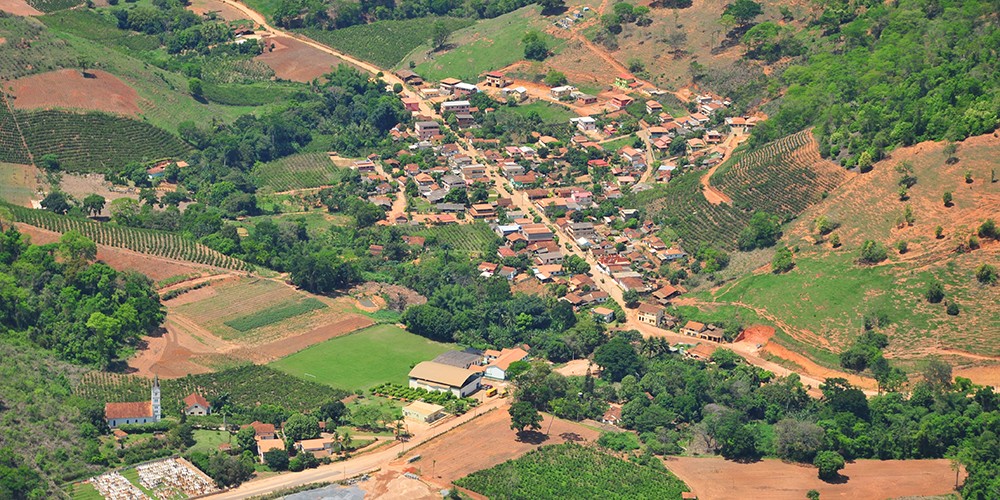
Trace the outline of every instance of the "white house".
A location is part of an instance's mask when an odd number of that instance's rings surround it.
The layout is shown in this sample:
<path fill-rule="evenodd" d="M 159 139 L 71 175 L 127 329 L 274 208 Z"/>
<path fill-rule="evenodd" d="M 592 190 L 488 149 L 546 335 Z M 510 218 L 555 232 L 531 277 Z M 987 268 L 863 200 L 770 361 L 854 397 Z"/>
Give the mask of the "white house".
<path fill-rule="evenodd" d="M 519 347 L 513 349 L 503 349 L 498 356 L 487 365 L 484 374 L 487 378 L 499 380 L 506 380 L 506 372 L 512 362 L 527 360 L 529 353 Z"/>
<path fill-rule="evenodd" d="M 211 405 L 203 396 L 197 393 L 193 393 L 183 399 L 184 405 L 184 412 L 188 415 L 209 415 L 211 412 Z"/>
<path fill-rule="evenodd" d="M 574 124 L 577 128 L 579 130 L 584 132 L 589 131 L 596 130 L 596 120 L 589 116 L 585 116 L 581 117 L 576 117 L 569 120 L 571 124 Z"/>

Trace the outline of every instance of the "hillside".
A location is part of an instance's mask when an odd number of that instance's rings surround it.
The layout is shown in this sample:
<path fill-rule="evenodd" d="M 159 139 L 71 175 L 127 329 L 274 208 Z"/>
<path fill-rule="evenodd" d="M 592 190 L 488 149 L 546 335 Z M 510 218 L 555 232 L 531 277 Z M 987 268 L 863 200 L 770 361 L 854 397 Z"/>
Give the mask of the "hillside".
<path fill-rule="evenodd" d="M 779 317 L 794 328 L 788 332 L 805 345 L 793 346 L 810 350 L 819 348 L 839 352 L 862 330 L 862 316 L 883 312 L 892 323 L 884 330 L 890 337 L 889 355 L 910 362 L 935 354 L 964 365 L 1000 361 L 1000 349 L 993 336 L 1000 330 L 1000 287 L 978 284 L 973 270 L 982 263 L 1000 264 L 1000 242 L 982 239 L 980 248 L 963 254 L 957 251 L 987 217 L 996 218 L 1000 210 L 1000 183 L 989 182 L 1000 144 L 995 134 L 971 138 L 958 145 L 955 163 L 946 162 L 945 143 L 924 143 L 895 151 L 887 160 L 877 163 L 871 173 L 860 175 L 832 192 L 824 201 L 808 209 L 786 229 L 785 242 L 797 250 L 795 269 L 786 274 L 759 273 L 719 290 L 714 297 L 719 301 L 744 303 Z M 863 241 L 872 239 L 888 248 L 889 260 L 874 266 L 861 266 L 855 263 Z M 947 316 L 944 303 L 930 305 L 923 294 L 935 280 L 944 284 L 945 302 L 955 301 L 961 309 L 959 316 Z M 902 164 L 911 165 L 916 182 L 908 191 L 908 200 L 900 201 L 897 190 L 902 174 L 897 168 Z M 817 235 L 815 221 L 822 216 L 837 228 L 825 238 Z M 906 206 L 910 206 L 915 219 L 912 225 L 900 224 Z M 941 200 L 945 191 L 954 193 L 954 205 L 947 208 Z M 829 241 L 835 234 L 842 246 L 832 249 Z M 904 240 L 908 250 L 901 254 L 895 247 Z M 938 225 L 944 231 L 939 239 L 933 234 Z M 973 182 L 965 183 L 965 172 L 971 172 Z M 968 357 L 953 350 L 974 354 Z"/>

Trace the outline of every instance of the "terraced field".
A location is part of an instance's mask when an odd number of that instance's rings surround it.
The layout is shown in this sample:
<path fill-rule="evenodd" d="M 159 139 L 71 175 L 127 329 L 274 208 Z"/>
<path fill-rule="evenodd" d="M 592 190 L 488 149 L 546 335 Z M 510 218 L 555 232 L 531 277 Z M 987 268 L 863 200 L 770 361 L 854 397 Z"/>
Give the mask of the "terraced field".
<path fill-rule="evenodd" d="M 191 148 L 172 134 L 147 123 L 100 113 L 89 113 L 83 114 L 50 110 L 35 111 L 16 111 L 16 117 L 29 149 L 36 158 L 49 154 L 57 155 L 63 169 L 73 171 L 102 171 L 109 167 L 119 166 L 135 161 L 150 161 L 170 157 L 184 156 Z"/>
<path fill-rule="evenodd" d="M 72 230 L 77 230 L 97 243 L 173 259 L 186 261 L 229 269 L 244 270 L 248 268 L 246 263 L 220 253 L 192 240 L 177 234 L 143 229 L 113 226 L 84 219 L 77 219 L 48 212 L 5 204 L 0 205 L 9 210 L 16 221 L 21 222 L 52 231 L 63 233 Z"/>
<path fill-rule="evenodd" d="M 694 171 L 682 174 L 666 185 L 634 195 L 631 206 L 647 207 L 647 213 L 674 232 L 688 248 L 696 248 L 703 243 L 731 249 L 735 247 L 738 235 L 748 222 L 753 211 L 760 210 L 786 217 L 793 217 L 822 200 L 824 195 L 843 183 L 852 176 L 834 164 L 819 157 L 816 141 L 808 131 L 791 135 L 771 143 L 756 151 L 738 156 L 720 167 L 710 180 L 735 200 L 733 204 L 711 204 L 705 199 L 699 182 L 702 172 Z"/>
<path fill-rule="evenodd" d="M 266 191 L 278 192 L 296 189 L 312 188 L 334 184 L 341 178 L 343 170 L 339 168 L 332 162 L 327 153 L 319 152 L 297 154 L 255 167 L 253 173 L 262 189 Z"/>
<path fill-rule="evenodd" d="M 450 225 L 425 228 L 413 232 L 414 235 L 422 236 L 428 239 L 427 245 L 449 245 L 451 249 L 466 252 L 483 253 L 487 251 L 490 245 L 496 238 L 496 234 L 484 223 L 476 223 L 472 224 Z"/>

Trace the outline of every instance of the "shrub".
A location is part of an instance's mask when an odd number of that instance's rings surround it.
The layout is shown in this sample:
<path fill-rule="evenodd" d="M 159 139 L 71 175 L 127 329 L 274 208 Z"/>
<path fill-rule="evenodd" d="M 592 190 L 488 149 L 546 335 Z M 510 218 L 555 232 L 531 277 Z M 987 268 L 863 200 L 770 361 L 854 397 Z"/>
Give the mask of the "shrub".
<path fill-rule="evenodd" d="M 944 206 L 948 207 L 952 206 L 953 197 L 951 192 L 945 191 L 942 198 L 944 205 Z"/>
<path fill-rule="evenodd" d="M 988 264 L 981 264 L 976 270 L 976 277 L 979 283 L 991 285 L 995 284 L 998 280 L 998 272 L 995 266 Z"/>
<path fill-rule="evenodd" d="M 788 248 L 783 246 L 777 250 L 772 260 L 772 271 L 775 273 L 783 273 L 791 270 L 794 266 L 793 257 L 791 252 Z"/>
<path fill-rule="evenodd" d="M 933 282 L 930 286 L 926 292 L 925 296 L 930 303 L 940 303 L 943 299 L 945 295 L 943 287 L 940 282 Z"/>
<path fill-rule="evenodd" d="M 977 232 L 979 236 L 983 238 L 1000 239 L 1000 231 L 997 227 L 995 221 L 992 219 L 986 219 L 980 226 Z"/>
<path fill-rule="evenodd" d="M 899 253 L 902 254 L 906 253 L 908 250 L 908 245 L 907 241 L 903 240 L 902 240 L 898 242 L 896 246 Z"/>
<path fill-rule="evenodd" d="M 822 451 L 816 454 L 814 464 L 818 469 L 819 478 L 825 481 L 829 481 L 835 479 L 839 476 L 839 472 L 845 465 L 845 460 L 840 454 L 834 451 Z"/>
<path fill-rule="evenodd" d="M 947 314 L 952 316 L 956 316 L 960 313 L 960 309 L 956 302 L 950 302 L 947 306 L 946 310 Z"/>
<path fill-rule="evenodd" d="M 616 451 L 630 451 L 639 449 L 639 443 L 637 437 L 632 432 L 603 432 L 597 440 L 597 444 L 605 448 Z"/>
<path fill-rule="evenodd" d="M 887 258 L 887 253 L 885 247 L 878 243 L 872 240 L 866 240 L 861 247 L 860 256 L 860 262 L 865 263 L 872 264 L 880 262 Z"/>
<path fill-rule="evenodd" d="M 943 233 L 943 227 L 941 226 L 937 226 L 934 231 L 934 234 L 936 239 L 940 239 L 942 237 Z"/>

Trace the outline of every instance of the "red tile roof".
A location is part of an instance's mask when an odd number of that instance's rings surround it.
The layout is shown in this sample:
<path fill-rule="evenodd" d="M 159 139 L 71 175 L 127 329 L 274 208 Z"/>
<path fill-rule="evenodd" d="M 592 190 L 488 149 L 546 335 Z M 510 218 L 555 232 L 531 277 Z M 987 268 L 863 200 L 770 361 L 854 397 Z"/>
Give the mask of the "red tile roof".
<path fill-rule="evenodd" d="M 209 402 L 201 395 L 197 393 L 192 393 L 183 400 L 186 408 L 189 408 L 195 405 L 199 405 L 206 408 L 210 407 Z"/>
<path fill-rule="evenodd" d="M 148 418 L 153 416 L 152 405 L 149 400 L 144 402 L 134 402 L 106 403 L 105 408 L 105 418 L 110 419 L 137 418 Z"/>

